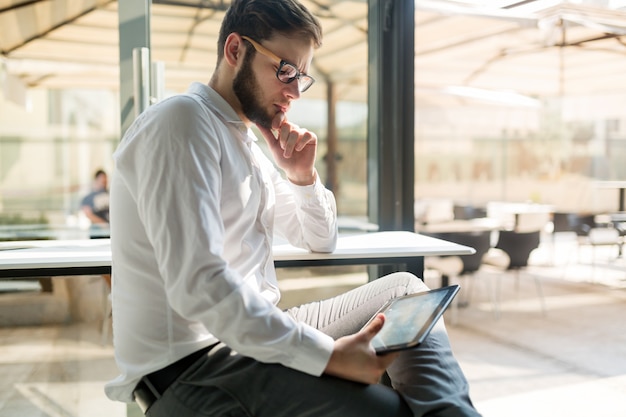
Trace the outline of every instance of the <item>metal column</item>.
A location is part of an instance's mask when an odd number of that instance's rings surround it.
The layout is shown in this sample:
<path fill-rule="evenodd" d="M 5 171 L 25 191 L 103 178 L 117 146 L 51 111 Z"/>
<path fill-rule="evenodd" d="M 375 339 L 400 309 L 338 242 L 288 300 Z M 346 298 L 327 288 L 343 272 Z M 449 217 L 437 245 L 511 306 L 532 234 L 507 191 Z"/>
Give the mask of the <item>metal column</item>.
<path fill-rule="evenodd" d="M 380 230 L 397 230 L 414 231 L 414 89 L 414 45 L 415 7 L 413 1 L 399 0 L 369 0 L 368 25 L 369 29 L 368 48 L 368 107 L 369 111 L 368 132 L 368 215 L 371 222 L 379 224 Z M 416 261 L 409 269 L 422 275 L 424 259 Z M 378 275 L 392 270 L 378 270 Z"/>
<path fill-rule="evenodd" d="M 119 31 L 120 80 L 121 136 L 125 132 L 135 118 L 135 107 L 137 104 L 135 98 L 133 51 L 138 48 L 147 48 L 149 55 L 150 45 L 150 24 L 151 0 L 141 0 L 139 1 L 118 1 Z M 148 63 L 148 73 L 150 68 Z"/>

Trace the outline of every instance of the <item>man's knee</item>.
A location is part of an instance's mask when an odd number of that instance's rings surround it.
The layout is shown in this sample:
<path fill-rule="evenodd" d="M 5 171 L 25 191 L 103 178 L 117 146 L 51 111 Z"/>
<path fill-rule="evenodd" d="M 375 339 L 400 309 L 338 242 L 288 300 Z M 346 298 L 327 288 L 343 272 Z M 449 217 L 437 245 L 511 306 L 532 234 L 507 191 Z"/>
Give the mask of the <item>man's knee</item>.
<path fill-rule="evenodd" d="M 388 275 L 384 278 L 396 281 L 398 285 L 402 285 L 405 289 L 405 294 L 411 294 L 426 291 L 430 289 L 424 282 L 424 281 L 415 275 L 409 272 L 397 272 Z"/>

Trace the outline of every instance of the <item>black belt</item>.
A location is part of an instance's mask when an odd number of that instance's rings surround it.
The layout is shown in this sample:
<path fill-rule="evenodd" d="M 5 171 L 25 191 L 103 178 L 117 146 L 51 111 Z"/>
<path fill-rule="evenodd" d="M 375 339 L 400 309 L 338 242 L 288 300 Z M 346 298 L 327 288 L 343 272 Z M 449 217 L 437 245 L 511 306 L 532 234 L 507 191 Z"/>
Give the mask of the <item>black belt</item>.
<path fill-rule="evenodd" d="M 194 352 L 167 366 L 161 369 L 142 377 L 133 392 L 135 401 L 143 412 L 145 414 L 155 401 L 159 399 L 170 385 L 186 370 L 202 356 L 206 354 L 215 345 L 211 345 L 198 351 Z"/>

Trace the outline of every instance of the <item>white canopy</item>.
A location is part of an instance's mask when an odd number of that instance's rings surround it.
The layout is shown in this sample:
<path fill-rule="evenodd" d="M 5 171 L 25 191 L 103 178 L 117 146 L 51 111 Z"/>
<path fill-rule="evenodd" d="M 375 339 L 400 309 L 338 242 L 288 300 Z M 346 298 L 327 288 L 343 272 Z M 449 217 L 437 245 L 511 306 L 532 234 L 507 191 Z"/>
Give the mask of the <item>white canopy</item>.
<path fill-rule="evenodd" d="M 8 73 L 16 75 L 29 87 L 63 88 L 88 87 L 117 89 L 119 83 L 118 18 L 117 1 L 109 0 L 0 0 L 0 52 Z M 208 81 L 215 65 L 218 30 L 230 0 L 181 0 L 169 1 L 153 0 L 151 11 L 151 60 L 165 62 L 166 89 L 177 91 L 184 90 L 193 81 Z M 367 2 L 363 0 L 335 0 L 313 1 L 303 0 L 304 4 L 320 18 L 324 29 L 324 45 L 315 58 L 312 74 L 320 82 L 329 79 L 340 82 L 343 89 L 338 93 L 345 99 L 363 98 L 362 87 L 366 81 L 367 49 Z M 325 95 L 325 89 L 316 86 L 311 92 L 316 91 L 318 95 Z M 358 85 L 356 95 L 350 85 Z"/>
<path fill-rule="evenodd" d="M 626 90 L 626 12 L 602 7 L 551 1 L 491 1 L 482 6 L 470 5 L 468 1 L 416 0 L 415 65 L 415 86 L 417 92 L 433 92 L 459 95 L 476 93 L 471 89 L 510 90 L 530 96 L 549 96 Z M 117 0 L 0 0 L 0 59 L 11 80 L 19 79 L 30 88 L 119 88 L 118 18 Z M 208 81 L 215 65 L 217 33 L 229 0 L 153 0 L 151 23 L 152 60 L 165 63 L 165 87 L 172 91 L 183 91 L 192 81 Z M 366 100 L 367 60 L 367 22 L 368 2 L 364 0 L 302 0 L 320 19 L 324 28 L 324 44 L 315 56 L 312 74 L 321 83 L 306 93 L 308 97 L 325 97 L 322 81 L 331 80 L 336 84 L 338 100 Z"/>
<path fill-rule="evenodd" d="M 454 2 L 424 0 L 416 2 L 421 6 L 416 15 L 416 87 L 449 91 L 472 93 L 465 87 L 492 90 L 507 90 L 538 97 L 626 91 L 626 12 L 581 4 L 543 1 L 506 3 L 558 4 L 545 8 L 536 8 L 532 13 L 516 8 L 497 9 L 473 8 L 450 5 Z"/>

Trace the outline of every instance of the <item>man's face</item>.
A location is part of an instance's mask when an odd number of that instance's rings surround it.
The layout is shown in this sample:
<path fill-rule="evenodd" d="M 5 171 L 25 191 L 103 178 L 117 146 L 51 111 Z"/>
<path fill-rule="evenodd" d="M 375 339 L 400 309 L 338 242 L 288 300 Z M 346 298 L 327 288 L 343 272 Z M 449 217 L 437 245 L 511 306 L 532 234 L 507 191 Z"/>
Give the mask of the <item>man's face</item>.
<path fill-rule="evenodd" d="M 106 174 L 100 173 L 96 179 L 96 188 L 104 190 L 107 189 L 108 183 L 108 178 Z"/>
<path fill-rule="evenodd" d="M 241 106 L 241 110 L 245 117 L 254 123 L 266 128 L 271 128 L 273 118 L 280 112 L 286 113 L 289 109 L 292 101 L 301 97 L 297 80 L 287 84 L 278 80 L 276 73 L 279 67 L 279 62 L 259 52 L 254 53 L 254 49 L 251 45 L 246 49 L 244 59 L 239 70 L 233 80 L 233 90 Z M 266 41 L 268 48 L 274 49 L 273 54 L 280 54 L 281 58 L 294 63 L 298 68 L 302 67 L 308 69 L 313 55 L 313 47 L 311 41 L 307 39 L 288 38 L 277 34 L 272 41 Z"/>
<path fill-rule="evenodd" d="M 271 114 L 262 103 L 262 93 L 255 75 L 252 65 L 254 54 L 247 50 L 241 69 L 235 77 L 233 81 L 233 90 L 242 107 L 242 111 L 247 118 L 252 122 L 266 128 L 270 129 L 272 121 L 275 113 Z"/>

